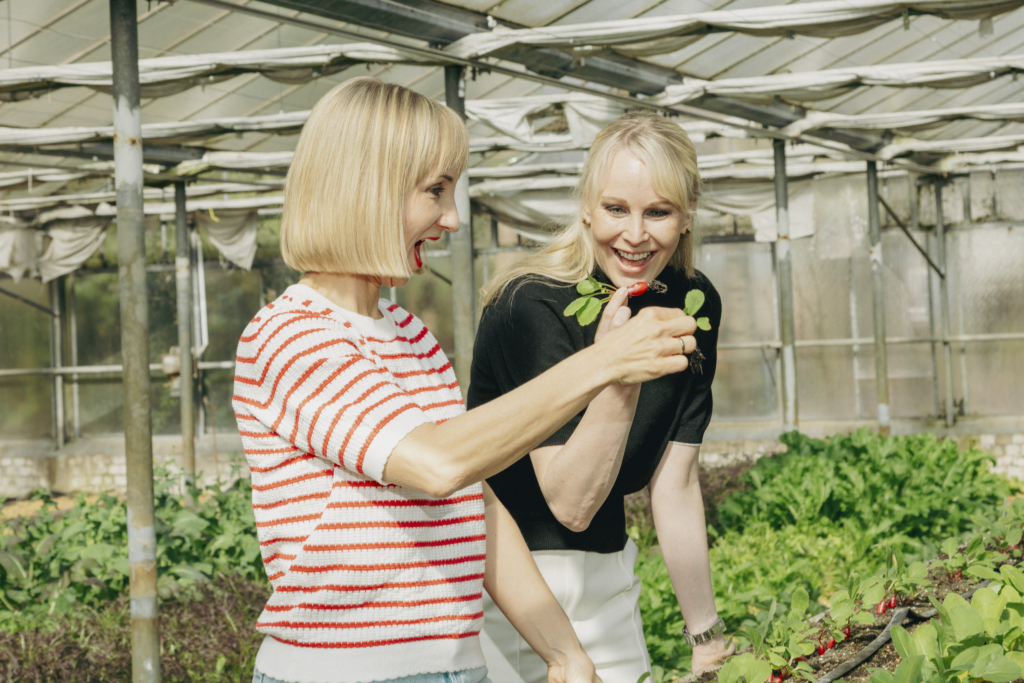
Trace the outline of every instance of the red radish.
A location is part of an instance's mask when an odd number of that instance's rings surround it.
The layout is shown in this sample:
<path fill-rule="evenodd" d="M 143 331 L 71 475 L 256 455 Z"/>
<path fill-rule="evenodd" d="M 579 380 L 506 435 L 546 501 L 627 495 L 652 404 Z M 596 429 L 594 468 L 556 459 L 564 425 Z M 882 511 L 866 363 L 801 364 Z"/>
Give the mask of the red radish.
<path fill-rule="evenodd" d="M 836 644 L 836 639 L 833 637 L 831 637 L 826 644 L 829 649 L 835 648 Z"/>
<path fill-rule="evenodd" d="M 817 650 L 819 656 L 823 655 L 826 651 L 827 649 L 825 645 L 823 644 L 819 644 Z"/>
<path fill-rule="evenodd" d="M 888 608 L 892 609 L 897 607 L 897 599 L 896 595 L 893 595 L 889 600 L 888 604 Z"/>
<path fill-rule="evenodd" d="M 806 661 L 808 657 L 804 656 L 798 656 L 795 661 L 799 662 Z"/>
<path fill-rule="evenodd" d="M 884 598 L 878 605 L 875 610 L 876 614 L 881 615 L 885 614 L 887 601 Z"/>
<path fill-rule="evenodd" d="M 628 291 L 628 296 L 632 297 L 641 295 L 645 293 L 648 289 L 648 282 L 638 282 L 629 286 Z"/>
<path fill-rule="evenodd" d="M 957 579 L 962 579 L 962 569 L 957 571 L 956 576 Z"/>
<path fill-rule="evenodd" d="M 851 634 L 851 627 L 847 625 L 842 631 L 844 635 L 845 638 L 849 638 Z"/>

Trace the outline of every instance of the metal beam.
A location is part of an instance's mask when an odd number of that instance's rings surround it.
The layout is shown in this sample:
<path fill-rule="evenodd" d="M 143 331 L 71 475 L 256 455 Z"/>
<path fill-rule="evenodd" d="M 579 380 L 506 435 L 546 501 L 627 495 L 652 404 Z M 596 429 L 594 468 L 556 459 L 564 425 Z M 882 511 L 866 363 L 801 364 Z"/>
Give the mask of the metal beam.
<path fill-rule="evenodd" d="M 875 162 L 871 161 L 867 163 L 867 182 L 870 247 L 870 257 L 872 282 L 876 377 L 877 417 L 880 435 L 886 436 L 890 435 L 891 424 L 887 360 L 884 277 L 880 225 L 877 167 Z"/>
<path fill-rule="evenodd" d="M 798 428 L 798 397 L 795 352 L 795 321 L 793 297 L 791 243 L 790 238 L 788 204 L 788 181 L 786 170 L 785 141 L 776 140 L 772 142 L 774 147 L 775 191 L 777 240 L 774 244 L 777 263 L 778 277 L 778 297 L 781 343 L 783 418 L 785 431 L 791 431 Z"/>
<path fill-rule="evenodd" d="M 175 263 L 178 331 L 180 405 L 183 483 L 186 500 L 191 501 L 191 488 L 195 481 L 195 415 L 193 379 L 194 375 L 194 358 L 192 347 L 191 261 L 185 186 L 185 182 L 175 182 L 176 225 L 176 254 Z"/>
<path fill-rule="evenodd" d="M 454 366 L 457 379 L 464 394 L 468 391 L 475 333 L 475 304 L 476 292 L 471 210 L 468 173 L 464 171 L 458 180 L 455 190 L 455 199 L 459 216 L 459 231 L 449 234 L 449 246 L 451 254 L 451 274 L 455 361 Z M 460 66 L 445 66 L 445 86 L 447 106 L 453 110 L 465 121 L 465 69 Z"/>
<path fill-rule="evenodd" d="M 115 177 L 117 196 L 118 254 L 121 339 L 122 354 L 126 459 L 127 463 L 127 512 L 132 662 L 132 683 L 160 683 L 161 675 L 157 603 L 157 579 L 149 364 L 148 305 L 145 259 L 143 199 L 143 161 L 138 60 L 136 0 L 110 0 L 111 41 L 113 72 L 113 105 Z"/>

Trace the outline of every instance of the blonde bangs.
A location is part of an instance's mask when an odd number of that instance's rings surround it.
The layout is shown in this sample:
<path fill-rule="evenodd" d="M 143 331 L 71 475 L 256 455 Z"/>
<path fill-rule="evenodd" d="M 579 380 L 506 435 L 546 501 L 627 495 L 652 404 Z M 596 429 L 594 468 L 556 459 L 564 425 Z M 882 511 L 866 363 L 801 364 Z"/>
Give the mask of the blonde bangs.
<path fill-rule="evenodd" d="M 406 88 L 367 77 L 353 78 L 332 89 L 315 105 L 301 133 L 286 180 L 281 232 L 281 253 L 288 266 L 298 271 L 357 274 L 386 278 L 411 276 L 404 245 L 403 207 L 407 192 L 435 169 L 460 174 L 467 164 L 468 134 L 459 116 L 444 106 Z"/>

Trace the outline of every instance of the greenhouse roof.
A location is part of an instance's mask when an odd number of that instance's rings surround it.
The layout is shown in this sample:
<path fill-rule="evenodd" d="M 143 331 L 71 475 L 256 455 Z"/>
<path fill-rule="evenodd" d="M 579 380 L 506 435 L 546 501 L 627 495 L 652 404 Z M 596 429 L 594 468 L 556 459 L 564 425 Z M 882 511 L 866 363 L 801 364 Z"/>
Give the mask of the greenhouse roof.
<path fill-rule="evenodd" d="M 151 185 L 164 186 L 178 176 L 220 185 L 190 196 L 266 194 L 264 206 L 279 206 L 280 182 L 307 111 L 330 87 L 354 75 L 370 74 L 444 100 L 444 63 L 472 66 L 466 89 L 475 182 L 489 183 L 473 193 L 543 188 L 564 190 L 596 130 L 637 101 L 680 113 L 679 121 L 698 143 L 709 179 L 771 180 L 765 137 L 793 141 L 793 176 L 855 171 L 858 160 L 875 159 L 914 171 L 943 173 L 1022 161 L 1024 111 L 1018 73 L 1024 70 L 1024 0 L 981 0 L 780 2 L 776 0 L 547 0 L 461 0 L 457 2 L 414 0 L 180 0 L 138 3 L 146 169 Z M 6 2 L 10 45 L 0 53 L 0 203 L 17 225 L 41 225 L 37 212 L 64 204 L 93 206 L 97 216 L 110 216 L 111 134 L 109 7 L 105 0 Z M 228 171 L 277 175 L 277 182 L 223 184 Z M 166 203 L 160 192 L 146 199 Z M 531 171 L 507 168 L 521 162 Z"/>

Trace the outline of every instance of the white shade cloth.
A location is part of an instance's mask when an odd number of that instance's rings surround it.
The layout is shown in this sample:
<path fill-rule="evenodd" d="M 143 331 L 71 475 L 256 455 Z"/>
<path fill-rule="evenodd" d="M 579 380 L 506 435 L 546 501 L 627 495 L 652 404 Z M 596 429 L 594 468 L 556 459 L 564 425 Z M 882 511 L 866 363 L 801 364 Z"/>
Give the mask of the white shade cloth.
<path fill-rule="evenodd" d="M 730 78 L 711 81 L 694 78 L 684 78 L 682 84 L 668 86 L 662 93 L 651 97 L 650 101 L 661 106 L 670 106 L 693 100 L 706 95 L 713 95 L 762 102 L 770 101 L 777 97 L 795 101 L 827 100 L 862 86 L 963 88 L 983 83 L 1004 75 L 1024 72 L 1024 55 L 1011 55 L 1000 57 L 863 66 L 808 72 L 777 74 L 743 78 Z"/>
<path fill-rule="evenodd" d="M 148 98 L 168 96 L 198 85 L 210 85 L 246 73 L 259 73 L 270 79 L 285 83 L 304 83 L 314 78 L 333 74 L 360 63 L 390 63 L 436 65 L 446 63 L 443 59 L 371 43 L 338 44 L 204 54 L 170 56 L 139 60 L 139 74 L 142 97 Z M 112 62 L 86 62 L 49 66 L 34 66 L 0 70 L 0 100 L 18 100 L 59 87 L 82 86 L 109 93 L 112 88 Z"/>
<path fill-rule="evenodd" d="M 731 10 L 718 10 L 685 15 L 657 16 L 571 25 L 558 25 L 527 29 L 511 30 L 498 25 L 491 33 L 472 33 L 447 47 L 445 51 L 463 58 L 479 57 L 516 45 L 569 48 L 594 47 L 613 47 L 624 54 L 642 56 L 674 52 L 710 33 L 735 32 L 758 36 L 787 36 L 795 34 L 826 38 L 832 38 L 860 33 L 905 16 L 928 14 L 949 19 L 979 19 L 985 21 L 1024 4 L 1019 0 L 933 0 L 921 2 L 892 2 L 885 0 L 837 0 Z"/>

